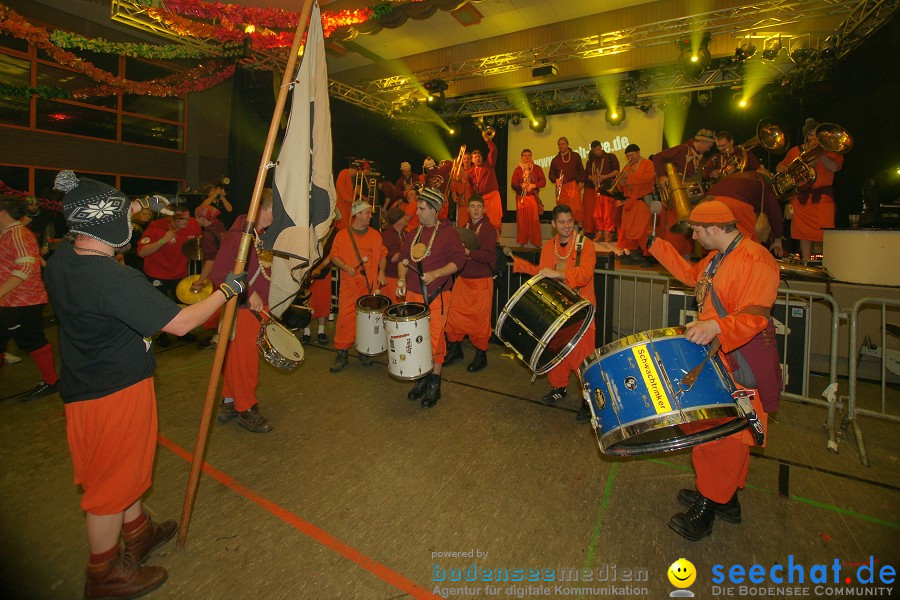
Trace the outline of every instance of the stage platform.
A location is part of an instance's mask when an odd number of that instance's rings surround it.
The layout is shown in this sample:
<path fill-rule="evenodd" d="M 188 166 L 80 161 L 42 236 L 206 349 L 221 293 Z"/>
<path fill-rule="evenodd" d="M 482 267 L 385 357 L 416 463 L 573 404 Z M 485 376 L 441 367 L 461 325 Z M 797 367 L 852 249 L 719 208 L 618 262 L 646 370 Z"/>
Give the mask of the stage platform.
<path fill-rule="evenodd" d="M 531 373 L 503 347 L 491 345 L 487 370 L 472 375 L 465 371 L 473 349 L 465 342 L 466 361 L 445 368 L 441 402 L 429 411 L 405 399 L 411 384 L 390 379 L 383 357 L 367 368 L 354 357 L 343 373 L 328 373 L 335 352 L 328 346 L 308 345 L 305 361 L 292 375 L 261 365 L 260 406 L 276 428 L 271 434 L 250 434 L 235 423 L 213 424 L 199 494 L 185 548 L 177 551 L 172 543 L 148 562 L 168 568 L 169 581 L 147 598 L 263 598 L 322 599 L 481 598 L 499 586 L 497 598 L 551 598 L 571 596 L 556 586 L 600 589 L 582 598 L 664 598 L 673 590 L 665 572 L 676 559 L 686 556 L 699 572 L 692 590 L 700 598 L 712 597 L 712 567 L 788 565 L 839 564 L 853 578 L 860 564 L 897 567 L 900 536 L 900 439 L 895 428 L 880 421 L 864 420 L 871 468 L 861 467 L 852 440 L 844 440 L 837 455 L 824 450 L 823 410 L 787 401 L 770 420 L 769 446 L 753 451 L 747 489 L 740 494 L 744 521 L 737 525 L 716 521 L 712 537 L 691 544 L 665 526 L 670 516 L 682 510 L 676 501 L 677 489 L 693 485 L 689 451 L 626 459 L 601 456 L 591 426 L 575 424 L 580 401 L 572 377 L 569 398 L 554 408 L 537 402 L 548 388 L 544 377 L 531 384 Z M 83 520 L 66 445 L 64 411 L 58 395 L 23 404 L 18 396 L 37 383 L 37 369 L 29 360 L 3 368 L 0 408 L 0 506 L 3 555 L 0 579 L 5 598 L 80 599 L 88 553 Z M 179 518 L 213 351 L 178 344 L 157 352 L 160 431 L 153 488 L 144 500 L 155 519 Z M 473 568 L 518 569 L 591 570 L 591 582 L 449 582 L 454 571 Z M 528 585 L 548 588 L 548 594 L 522 592 Z M 56 327 L 47 331 L 55 343 Z"/>

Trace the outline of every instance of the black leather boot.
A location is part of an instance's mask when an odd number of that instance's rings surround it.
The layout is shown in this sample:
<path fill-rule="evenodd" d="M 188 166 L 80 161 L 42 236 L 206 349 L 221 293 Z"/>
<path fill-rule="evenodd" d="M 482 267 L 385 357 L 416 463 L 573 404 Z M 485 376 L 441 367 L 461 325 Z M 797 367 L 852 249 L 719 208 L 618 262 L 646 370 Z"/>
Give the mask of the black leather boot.
<path fill-rule="evenodd" d="M 737 492 L 737 490 L 728 503 L 719 503 L 709 500 L 715 512 L 717 518 L 729 523 L 737 524 L 741 522 L 742 513 Z M 685 489 L 679 490 L 677 498 L 680 505 L 687 507 L 691 507 L 694 502 L 698 501 L 701 494 L 695 490 Z"/>
<path fill-rule="evenodd" d="M 348 350 L 338 350 L 334 361 L 330 368 L 330 372 L 336 373 L 342 370 L 348 363 Z"/>
<path fill-rule="evenodd" d="M 427 390 L 427 386 L 430 375 L 428 375 L 418 379 L 408 394 L 408 399 L 411 401 L 421 400 Z"/>
<path fill-rule="evenodd" d="M 436 404 L 441 397 L 441 376 L 432 373 L 427 378 L 427 389 L 425 394 L 420 403 L 423 408 L 430 408 L 436 405 Z"/>
<path fill-rule="evenodd" d="M 474 358 L 467 368 L 467 371 L 472 373 L 477 372 L 485 368 L 487 364 L 486 353 L 484 350 L 476 349 Z"/>
<path fill-rule="evenodd" d="M 669 527 L 685 538 L 691 541 L 697 541 L 711 534 L 713 529 L 713 524 L 716 514 L 713 502 L 701 494 L 698 494 L 694 502 L 685 512 L 674 515 L 668 523 Z"/>
<path fill-rule="evenodd" d="M 461 342 L 448 342 L 445 356 L 443 364 L 446 366 L 463 359 L 464 355 L 461 346 Z"/>

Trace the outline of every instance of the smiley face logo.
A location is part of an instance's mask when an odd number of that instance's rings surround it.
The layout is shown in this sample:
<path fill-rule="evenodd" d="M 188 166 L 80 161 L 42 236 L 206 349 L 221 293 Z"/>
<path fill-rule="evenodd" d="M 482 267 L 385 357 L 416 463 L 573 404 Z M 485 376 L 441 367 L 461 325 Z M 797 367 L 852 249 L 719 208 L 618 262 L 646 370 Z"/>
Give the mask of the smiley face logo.
<path fill-rule="evenodd" d="M 686 588 L 692 585 L 696 578 L 696 570 L 693 564 L 685 558 L 680 558 L 671 564 L 667 572 L 669 581 L 674 587 L 681 588 Z"/>

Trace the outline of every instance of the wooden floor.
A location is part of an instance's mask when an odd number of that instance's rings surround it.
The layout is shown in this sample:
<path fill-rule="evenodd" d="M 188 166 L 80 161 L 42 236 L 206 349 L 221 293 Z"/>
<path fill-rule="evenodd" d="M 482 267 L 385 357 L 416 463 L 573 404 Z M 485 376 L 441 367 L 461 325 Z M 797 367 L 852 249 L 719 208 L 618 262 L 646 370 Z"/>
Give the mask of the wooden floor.
<path fill-rule="evenodd" d="M 250 434 L 234 423 L 213 424 L 200 488 L 185 549 L 167 546 L 149 562 L 169 569 L 169 581 L 149 598 L 361 598 L 543 598 L 576 596 L 609 598 L 666 597 L 674 588 L 666 577 L 669 566 L 681 556 L 691 561 L 699 574 L 691 590 L 700 598 L 713 597 L 713 566 L 788 564 L 843 564 L 842 574 L 853 574 L 860 563 L 900 566 L 900 439 L 895 428 L 874 420 L 862 420 L 871 468 L 860 467 L 852 436 L 843 439 L 838 455 L 825 451 L 824 410 L 785 401 L 779 414 L 771 416 L 768 448 L 753 452 L 747 488 L 740 496 L 745 518 L 739 526 L 716 521 L 713 536 L 692 544 L 665 526 L 677 511 L 676 491 L 693 483 L 689 452 L 613 460 L 600 454 L 593 429 L 573 420 L 581 400 L 573 393 L 557 408 L 538 403 L 548 386 L 543 378 L 532 384 L 529 371 L 498 346 L 490 347 L 488 369 L 473 375 L 464 370 L 473 350 L 465 343 L 466 361 L 444 369 L 442 401 L 429 411 L 405 399 L 410 384 L 389 379 L 383 359 L 366 368 L 355 359 L 338 375 L 327 371 L 335 352 L 329 347 L 308 345 L 305 362 L 291 375 L 262 364 L 259 406 L 276 427 L 272 434 Z M 37 369 L 27 360 L 4 367 L 0 376 L 0 588 L 5 598 L 64 599 L 81 597 L 87 551 L 82 514 L 66 447 L 64 412 L 58 395 L 22 404 L 17 396 L 37 383 Z M 179 518 L 212 352 L 176 345 L 157 353 L 160 432 L 154 483 L 144 502 L 156 519 Z M 484 582 L 486 570 L 508 569 L 512 577 L 553 569 L 556 582 Z M 573 569 L 579 572 L 579 582 L 558 580 Z M 882 597 L 900 596 L 895 583 Z"/>

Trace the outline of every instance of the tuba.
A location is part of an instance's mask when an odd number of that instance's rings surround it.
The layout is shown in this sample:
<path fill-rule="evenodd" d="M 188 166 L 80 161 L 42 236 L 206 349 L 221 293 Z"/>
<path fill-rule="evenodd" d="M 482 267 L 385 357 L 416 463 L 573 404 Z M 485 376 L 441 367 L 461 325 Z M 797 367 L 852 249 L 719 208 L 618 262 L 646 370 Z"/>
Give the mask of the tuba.
<path fill-rule="evenodd" d="M 721 171 L 723 177 L 736 172 L 743 172 L 746 168 L 749 151 L 756 147 L 761 146 L 770 153 L 778 155 L 787 151 L 787 137 L 781 128 L 775 121 L 768 119 L 761 119 L 757 125 L 755 137 L 736 147 L 735 152 L 724 161 Z"/>
<path fill-rule="evenodd" d="M 816 127 L 814 134 L 815 138 L 811 145 L 789 164 L 785 172 L 776 174 L 772 180 L 772 185 L 779 200 L 783 202 L 796 195 L 800 188 L 812 185 L 816 181 L 815 161 L 824 154 L 831 152 L 838 154 L 845 154 L 853 148 L 853 139 L 847 131 L 838 125 L 830 123 L 823 123 Z"/>
<path fill-rule="evenodd" d="M 676 216 L 675 222 L 670 229 L 671 232 L 681 234 L 689 232 L 690 228 L 687 222 L 691 211 L 690 198 L 683 181 L 672 163 L 666 163 L 665 167 L 669 183 L 669 188 L 668 193 L 663 201 L 664 206 L 668 210 L 674 210 Z"/>

